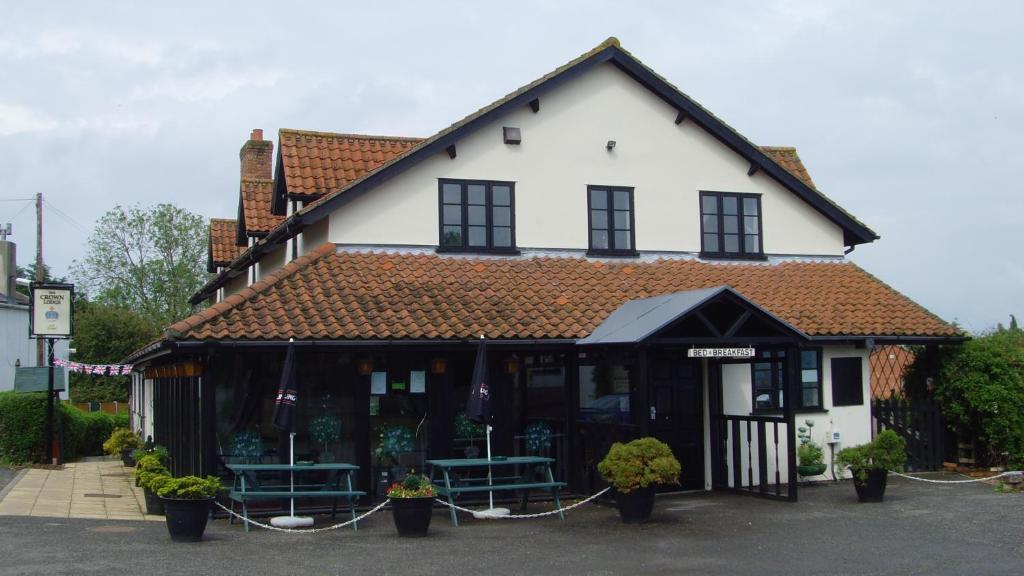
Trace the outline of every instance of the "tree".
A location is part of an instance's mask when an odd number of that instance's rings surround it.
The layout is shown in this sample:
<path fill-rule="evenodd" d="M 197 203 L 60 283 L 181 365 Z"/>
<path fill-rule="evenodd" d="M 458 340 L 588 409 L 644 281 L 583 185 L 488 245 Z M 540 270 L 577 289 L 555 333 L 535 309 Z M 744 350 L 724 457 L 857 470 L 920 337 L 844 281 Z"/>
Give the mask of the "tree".
<path fill-rule="evenodd" d="M 1015 328 L 996 330 L 967 342 L 945 359 L 934 391 L 950 424 L 961 432 L 979 440 L 988 448 L 990 462 L 1018 466 L 1024 463 L 1024 331 Z"/>
<path fill-rule="evenodd" d="M 118 364 L 132 352 L 140 348 L 157 337 L 160 331 L 134 311 L 113 307 L 79 298 L 75 305 L 75 332 L 71 345 L 75 350 L 74 361 L 92 364 Z M 97 402 L 128 401 L 128 376 L 120 377 L 98 376 L 84 374 L 72 374 L 70 388 L 72 402 Z"/>
<path fill-rule="evenodd" d="M 99 304 L 134 311 L 154 327 L 162 328 L 190 314 L 191 310 L 188 300 L 206 281 L 207 230 L 204 218 L 169 204 L 160 204 L 147 209 L 117 206 L 101 217 L 88 241 L 88 251 L 84 261 L 73 263 L 71 271 L 76 284 Z"/>
<path fill-rule="evenodd" d="M 18 278 L 26 279 L 35 282 L 36 263 L 33 261 L 24 267 L 20 266 L 15 267 Z M 43 282 L 64 283 L 67 281 L 66 277 L 56 277 L 52 275 L 50 267 L 44 263 L 43 266 Z M 29 296 L 29 287 L 18 285 L 16 290 L 26 296 Z"/>

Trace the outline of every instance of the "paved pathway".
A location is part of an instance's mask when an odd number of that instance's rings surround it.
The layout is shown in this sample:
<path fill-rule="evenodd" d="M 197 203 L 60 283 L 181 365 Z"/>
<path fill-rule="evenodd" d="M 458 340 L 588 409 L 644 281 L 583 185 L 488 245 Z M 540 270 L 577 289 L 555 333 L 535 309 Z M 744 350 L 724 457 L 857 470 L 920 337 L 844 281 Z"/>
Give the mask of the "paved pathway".
<path fill-rule="evenodd" d="M 103 460 L 72 463 L 65 465 L 63 470 L 27 469 L 16 479 L 0 502 L 0 515 L 71 518 L 132 520 L 163 520 L 159 517 L 145 515 L 144 494 L 140 488 L 135 487 L 131 469 L 123 467 L 119 460 Z"/>

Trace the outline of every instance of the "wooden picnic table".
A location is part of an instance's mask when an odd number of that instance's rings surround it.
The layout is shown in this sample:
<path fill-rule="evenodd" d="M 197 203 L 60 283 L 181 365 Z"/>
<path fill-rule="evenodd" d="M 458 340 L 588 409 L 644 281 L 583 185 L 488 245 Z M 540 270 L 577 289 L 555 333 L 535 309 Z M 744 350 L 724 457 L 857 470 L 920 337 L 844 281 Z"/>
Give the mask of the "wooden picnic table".
<path fill-rule="evenodd" d="M 544 489 L 551 490 L 555 504 L 559 511 L 559 515 L 564 521 L 564 515 L 561 511 L 558 493 L 567 484 L 554 480 L 550 465 L 556 461 L 552 458 L 535 456 L 514 456 L 510 457 L 492 456 L 492 458 L 434 459 L 425 461 L 431 468 L 431 481 L 436 485 L 439 494 L 448 499 L 452 525 L 459 526 L 454 503 L 456 496 L 465 493 L 479 493 L 493 491 L 523 491 L 522 510 L 526 507 L 528 491 L 532 489 Z M 468 476 L 463 473 L 490 467 L 492 471 L 490 484 L 487 477 Z M 537 468 L 543 468 L 545 480 L 539 481 L 531 477 Z M 494 468 L 506 469 L 510 467 L 511 471 L 495 477 L 493 473 Z"/>
<path fill-rule="evenodd" d="M 320 463 L 316 464 L 227 464 L 226 466 L 234 475 L 232 486 L 228 493 L 233 513 L 235 501 L 241 503 L 246 531 L 249 531 L 248 511 L 247 504 L 249 500 L 262 499 L 311 498 L 333 498 L 332 519 L 336 517 L 338 498 L 348 499 L 352 520 L 356 519 L 355 506 L 358 499 L 367 493 L 354 490 L 352 484 L 352 474 L 360 468 L 356 465 L 345 463 Z M 293 491 L 289 485 L 266 484 L 261 477 L 267 474 L 276 473 L 293 472 L 298 475 L 316 471 L 330 473 L 327 481 L 322 483 L 298 482 Z M 357 526 L 353 522 L 353 529 L 357 531 Z"/>

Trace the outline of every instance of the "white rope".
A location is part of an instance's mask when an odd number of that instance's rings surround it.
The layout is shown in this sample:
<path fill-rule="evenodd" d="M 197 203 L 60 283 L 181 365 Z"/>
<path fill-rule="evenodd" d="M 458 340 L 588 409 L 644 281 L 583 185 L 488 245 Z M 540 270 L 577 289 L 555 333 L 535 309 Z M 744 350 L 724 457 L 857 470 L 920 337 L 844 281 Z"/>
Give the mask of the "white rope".
<path fill-rule="evenodd" d="M 938 480 L 918 477 L 892 471 L 889 473 L 908 479 L 929 483 L 944 484 L 963 484 L 991 480 L 1006 476 L 1017 474 L 1021 474 L 1021 471 L 1009 471 L 997 475 L 981 478 L 972 478 L 964 480 Z"/>
<path fill-rule="evenodd" d="M 512 515 L 488 516 L 488 518 L 513 519 L 529 519 L 542 517 L 567 512 L 591 501 L 609 491 L 611 487 L 607 487 L 597 493 L 581 501 L 567 507 L 557 509 L 541 513 L 521 515 Z M 438 498 L 436 501 L 463 513 L 475 514 L 482 511 L 461 507 Z"/>
<path fill-rule="evenodd" d="M 218 507 L 241 520 L 265 529 L 279 532 L 292 533 L 303 533 L 308 534 L 328 531 L 333 530 L 347 526 L 365 518 L 385 507 L 391 500 L 387 499 L 376 507 L 361 515 L 351 520 L 345 522 L 322 528 L 304 529 L 294 529 L 282 528 L 259 522 L 252 519 L 248 519 L 224 506 L 218 502 L 214 502 Z"/>

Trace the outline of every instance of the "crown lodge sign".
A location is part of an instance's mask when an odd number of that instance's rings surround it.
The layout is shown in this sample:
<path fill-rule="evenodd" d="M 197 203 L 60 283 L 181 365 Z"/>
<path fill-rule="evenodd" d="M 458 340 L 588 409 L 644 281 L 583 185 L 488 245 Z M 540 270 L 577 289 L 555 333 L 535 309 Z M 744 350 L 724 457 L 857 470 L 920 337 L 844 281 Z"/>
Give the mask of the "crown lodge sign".
<path fill-rule="evenodd" d="M 32 285 L 32 310 L 30 326 L 30 337 L 37 338 L 70 338 L 72 333 L 72 322 L 74 291 L 73 284 L 46 284 L 40 283 Z"/>

